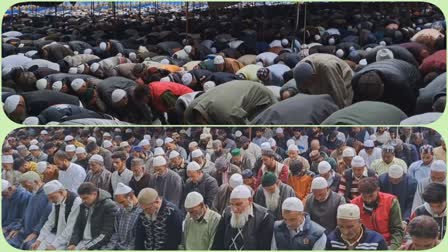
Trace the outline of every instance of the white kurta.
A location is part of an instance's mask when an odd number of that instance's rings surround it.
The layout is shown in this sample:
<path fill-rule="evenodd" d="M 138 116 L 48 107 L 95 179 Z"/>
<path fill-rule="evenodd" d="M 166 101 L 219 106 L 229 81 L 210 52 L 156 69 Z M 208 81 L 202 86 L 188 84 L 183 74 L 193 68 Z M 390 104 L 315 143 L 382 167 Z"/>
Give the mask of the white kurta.
<path fill-rule="evenodd" d="M 59 210 L 58 223 L 56 234 L 50 233 L 55 224 L 55 218 L 56 212 L 55 206 L 53 203 L 52 209 L 48 218 L 41 230 L 39 236 L 36 240 L 41 242 L 40 247 L 39 245 L 38 250 L 44 250 L 50 245 L 54 247 L 58 250 L 62 250 L 66 248 L 71 237 L 75 223 L 79 213 L 79 207 L 82 201 L 78 196 L 74 201 L 71 210 L 66 222 L 65 217 L 65 202 L 61 203 Z"/>
<path fill-rule="evenodd" d="M 78 187 L 85 181 L 86 175 L 85 169 L 75 163 L 71 163 L 69 167 L 66 171 L 59 170 L 59 175 L 58 179 L 63 185 L 66 189 L 72 192 L 77 193 Z"/>

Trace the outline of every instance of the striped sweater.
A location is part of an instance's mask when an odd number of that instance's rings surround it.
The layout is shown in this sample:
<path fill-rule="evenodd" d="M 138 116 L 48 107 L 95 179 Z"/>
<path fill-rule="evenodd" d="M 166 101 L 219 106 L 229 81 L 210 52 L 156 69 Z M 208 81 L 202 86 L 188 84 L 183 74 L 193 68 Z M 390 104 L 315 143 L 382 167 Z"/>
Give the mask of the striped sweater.
<path fill-rule="evenodd" d="M 374 231 L 368 229 L 362 226 L 363 230 L 363 234 L 361 238 L 357 244 L 350 250 L 388 250 L 387 244 L 382 235 Z M 348 246 L 342 238 L 340 232 L 338 228 L 337 228 L 328 235 L 327 234 L 327 239 L 326 250 L 349 250 Z"/>

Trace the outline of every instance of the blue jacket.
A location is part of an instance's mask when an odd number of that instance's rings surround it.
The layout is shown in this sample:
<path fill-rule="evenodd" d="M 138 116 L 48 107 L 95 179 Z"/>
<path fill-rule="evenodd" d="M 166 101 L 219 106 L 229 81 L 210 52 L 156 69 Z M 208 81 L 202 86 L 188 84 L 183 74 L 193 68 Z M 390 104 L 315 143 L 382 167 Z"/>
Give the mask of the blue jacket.
<path fill-rule="evenodd" d="M 402 181 L 398 184 L 394 185 L 389 182 L 389 177 L 387 173 L 385 173 L 381 175 L 380 174 L 379 179 L 380 191 L 383 192 L 395 195 L 399 201 L 401 211 L 403 220 L 408 220 L 411 214 L 412 206 L 414 197 L 417 187 L 417 181 L 413 178 L 408 175 L 403 176 Z"/>
<path fill-rule="evenodd" d="M 277 247 L 278 250 L 312 250 L 315 243 L 325 232 L 325 228 L 324 228 L 310 219 L 308 213 L 305 218 L 305 223 L 302 231 L 298 233 L 293 237 L 291 237 L 289 229 L 284 221 L 276 221 L 274 225 L 274 234 Z"/>
<path fill-rule="evenodd" d="M 42 186 L 36 194 L 32 195 L 29 201 L 29 203 L 25 211 L 25 214 L 22 222 L 21 229 L 25 236 L 27 236 L 32 233 L 39 234 L 43 226 L 47 220 L 52 208 L 52 204 L 48 200 L 47 196 L 44 191 Z"/>
<path fill-rule="evenodd" d="M 353 250 L 388 250 L 387 244 L 382 235 L 372 230 L 370 230 L 362 226 L 364 232 L 359 242 Z M 347 245 L 341 237 L 341 233 L 337 227 L 335 230 L 330 233 L 327 237 L 327 241 L 326 250 L 348 250 Z"/>
<path fill-rule="evenodd" d="M 27 206 L 32 194 L 24 189 L 22 186 L 18 186 L 16 192 L 9 199 L 2 197 L 2 227 L 8 231 L 15 229 L 14 227 L 18 227 L 22 221 L 25 213 L 25 210 Z"/>

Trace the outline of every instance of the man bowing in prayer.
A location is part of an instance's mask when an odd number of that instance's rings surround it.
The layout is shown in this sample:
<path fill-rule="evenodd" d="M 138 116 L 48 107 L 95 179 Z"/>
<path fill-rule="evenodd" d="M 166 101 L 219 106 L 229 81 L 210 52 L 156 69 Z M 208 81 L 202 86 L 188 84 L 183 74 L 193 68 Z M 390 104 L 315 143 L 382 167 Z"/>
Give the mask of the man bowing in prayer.
<path fill-rule="evenodd" d="M 234 188 L 230 196 L 230 207 L 225 210 L 219 224 L 212 248 L 212 250 L 269 250 L 273 231 L 274 217 L 267 209 L 254 203 L 252 199 L 251 190 L 246 185 L 241 185 Z"/>

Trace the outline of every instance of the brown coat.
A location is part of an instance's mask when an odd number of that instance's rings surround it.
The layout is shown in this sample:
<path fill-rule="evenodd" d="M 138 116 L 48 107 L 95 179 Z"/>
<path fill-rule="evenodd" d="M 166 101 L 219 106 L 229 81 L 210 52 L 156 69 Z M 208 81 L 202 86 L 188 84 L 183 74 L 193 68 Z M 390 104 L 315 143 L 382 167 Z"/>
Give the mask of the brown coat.
<path fill-rule="evenodd" d="M 244 65 L 237 60 L 230 58 L 225 58 L 224 61 L 224 70 L 222 71 L 229 73 L 235 74 L 237 71 L 244 67 Z"/>

